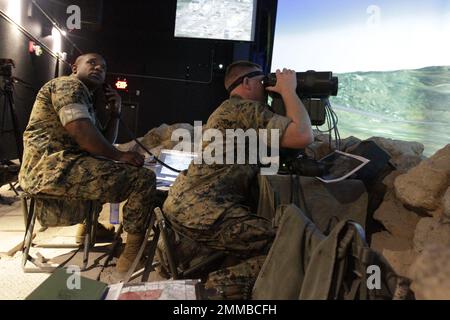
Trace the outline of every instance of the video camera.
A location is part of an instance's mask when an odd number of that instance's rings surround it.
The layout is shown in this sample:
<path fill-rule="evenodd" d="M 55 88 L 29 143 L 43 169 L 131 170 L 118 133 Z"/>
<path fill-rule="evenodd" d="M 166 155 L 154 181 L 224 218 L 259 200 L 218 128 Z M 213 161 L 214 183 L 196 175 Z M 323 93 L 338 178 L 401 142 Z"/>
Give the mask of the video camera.
<path fill-rule="evenodd" d="M 13 77 L 12 76 L 12 68 L 15 67 L 14 61 L 11 59 L 0 59 L 0 77 L 9 78 Z"/>
<path fill-rule="evenodd" d="M 333 76 L 333 72 L 318 72 L 311 70 L 297 73 L 297 94 L 302 101 L 306 108 L 310 117 L 312 125 L 319 126 L 325 124 L 326 110 L 326 105 L 330 96 L 337 96 L 338 90 L 338 78 Z M 276 93 L 270 92 L 269 95 L 272 100 L 271 106 L 274 111 L 275 112 L 281 115 L 286 115 L 284 103 L 280 95 Z M 271 73 L 263 81 L 265 87 L 270 86 L 276 86 L 276 73 Z"/>

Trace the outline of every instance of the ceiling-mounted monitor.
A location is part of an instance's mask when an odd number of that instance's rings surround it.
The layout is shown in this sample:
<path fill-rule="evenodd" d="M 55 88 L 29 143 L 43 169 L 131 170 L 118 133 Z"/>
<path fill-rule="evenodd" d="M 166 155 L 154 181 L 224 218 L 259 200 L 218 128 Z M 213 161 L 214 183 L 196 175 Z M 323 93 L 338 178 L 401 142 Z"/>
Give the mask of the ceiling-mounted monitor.
<path fill-rule="evenodd" d="M 211 39 L 220 40 L 243 41 L 254 42 L 257 0 L 177 0 L 175 28 L 175 37 L 184 38 Z"/>

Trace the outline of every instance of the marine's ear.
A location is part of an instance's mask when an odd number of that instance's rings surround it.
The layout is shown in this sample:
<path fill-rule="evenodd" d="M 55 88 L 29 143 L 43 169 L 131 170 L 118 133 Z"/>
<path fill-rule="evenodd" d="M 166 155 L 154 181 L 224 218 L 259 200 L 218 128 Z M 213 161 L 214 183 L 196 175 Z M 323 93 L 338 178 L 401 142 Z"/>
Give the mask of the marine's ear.
<path fill-rule="evenodd" d="M 247 89 L 251 89 L 249 87 L 249 78 L 247 77 L 245 77 L 242 82 L 243 86 Z"/>

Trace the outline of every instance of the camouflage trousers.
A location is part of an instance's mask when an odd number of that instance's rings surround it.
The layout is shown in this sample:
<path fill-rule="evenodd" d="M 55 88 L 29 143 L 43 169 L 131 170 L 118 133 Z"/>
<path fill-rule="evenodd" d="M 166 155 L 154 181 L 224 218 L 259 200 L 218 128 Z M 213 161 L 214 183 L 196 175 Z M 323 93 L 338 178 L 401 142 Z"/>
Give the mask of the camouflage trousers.
<path fill-rule="evenodd" d="M 205 284 L 205 288 L 210 292 L 210 299 L 237 300 L 247 300 L 251 299 L 254 284 L 267 256 L 263 255 L 248 259 L 236 265 L 213 272 L 208 275 L 208 278 Z"/>
<path fill-rule="evenodd" d="M 91 157 L 84 157 L 77 160 L 64 176 L 62 180 L 47 186 L 40 193 L 44 195 L 59 197 L 64 199 L 48 199 L 36 201 L 36 211 L 39 222 L 45 226 L 67 226 L 83 222 L 85 218 L 89 205 L 86 200 L 94 201 L 100 210 L 103 203 L 118 203 L 127 200 L 123 208 L 123 220 L 124 230 L 131 234 L 144 233 L 146 219 L 152 208 L 156 192 L 156 178 L 154 173 L 150 170 L 108 160 Z"/>
<path fill-rule="evenodd" d="M 258 255 L 269 250 L 271 244 L 275 236 L 275 231 L 272 225 L 272 222 L 265 218 L 247 213 L 245 216 L 246 209 L 239 207 L 226 214 L 228 216 L 212 225 L 209 229 L 203 230 L 188 228 L 169 220 L 172 228 L 179 234 L 185 238 L 190 239 L 199 245 L 214 250 L 224 251 L 238 257 L 246 258 Z"/>
<path fill-rule="evenodd" d="M 179 237 L 179 242 L 175 241 L 175 252 L 179 265 L 186 269 L 191 261 L 198 262 L 216 252 L 223 251 L 230 257 L 234 258 L 234 264 L 222 265 L 221 269 L 213 272 L 208 275 L 205 286 L 206 288 L 218 290 L 211 296 L 216 296 L 220 299 L 244 299 L 248 298 L 267 254 L 274 239 L 276 232 L 270 220 L 252 215 L 239 218 L 229 218 L 222 221 L 217 226 L 212 226 L 210 230 L 194 230 L 172 223 L 171 227 Z"/>

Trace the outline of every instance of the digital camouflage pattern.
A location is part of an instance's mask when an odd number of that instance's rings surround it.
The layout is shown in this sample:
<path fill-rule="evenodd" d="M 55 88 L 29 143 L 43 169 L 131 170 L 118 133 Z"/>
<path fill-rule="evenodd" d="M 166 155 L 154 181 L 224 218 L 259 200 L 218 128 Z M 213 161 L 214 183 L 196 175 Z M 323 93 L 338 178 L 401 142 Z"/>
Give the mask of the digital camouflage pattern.
<path fill-rule="evenodd" d="M 32 110 L 29 122 L 23 136 L 24 144 L 24 152 L 21 170 L 19 174 L 20 185 L 28 193 L 37 194 L 56 183 L 64 177 L 78 159 L 87 155 L 67 132 L 61 123 L 58 112 L 65 106 L 75 104 L 85 105 L 91 115 L 95 120 L 92 95 L 84 84 L 74 76 L 53 79 L 43 86 L 39 92 Z"/>
<path fill-rule="evenodd" d="M 251 212 L 249 202 L 251 186 L 259 171 L 258 165 L 246 164 L 238 164 L 232 165 L 222 164 L 191 164 L 186 172 L 181 173 L 170 190 L 163 209 L 166 217 L 175 231 L 184 237 L 192 240 L 199 245 L 209 249 L 225 251 L 242 260 L 251 259 L 236 266 L 222 270 L 210 275 L 209 283 L 229 287 L 241 292 L 255 280 L 262 264 L 263 258 L 253 258 L 267 253 L 275 236 L 275 232 L 270 221 Z M 249 129 L 278 129 L 281 137 L 291 121 L 290 119 L 273 113 L 264 105 L 254 101 L 244 100 L 239 97 L 233 97 L 224 102 L 210 117 L 203 129 L 219 129 L 225 137 L 226 129 L 241 129 L 245 131 Z M 190 253 L 186 251 L 187 256 L 193 252 L 192 247 Z M 227 298 L 234 297 L 229 292 Z M 204 143 L 203 150 L 209 145 Z"/>
<path fill-rule="evenodd" d="M 253 215 L 247 210 L 241 209 L 238 214 L 243 217 L 235 218 L 227 218 L 222 221 L 208 230 L 195 230 L 181 226 L 176 223 L 171 223 L 171 228 L 186 240 L 190 239 L 197 243 L 200 243 L 209 249 L 225 251 L 231 253 L 235 256 L 241 258 L 245 258 L 263 253 L 268 251 L 275 235 L 275 232 L 272 226 L 272 222 L 264 218 Z M 192 248 L 189 248 L 189 252 L 186 252 L 187 256 L 192 254 Z M 186 255 L 180 251 L 179 257 Z"/>
<path fill-rule="evenodd" d="M 37 208 L 45 206 L 45 210 L 41 211 L 39 220 L 43 225 L 52 226 L 63 224 L 70 225 L 82 222 L 80 208 L 86 211 L 87 205 L 81 200 L 96 200 L 100 203 L 119 203 L 128 199 L 123 208 L 123 222 L 125 231 L 135 234 L 144 232 L 145 220 L 150 211 L 155 200 L 155 194 L 156 178 L 154 172 L 148 169 L 135 167 L 127 164 L 118 163 L 105 159 L 101 159 L 85 156 L 76 161 L 65 177 L 40 192 L 43 194 L 67 198 L 71 200 L 44 200 L 45 203 L 41 204 L 37 201 Z"/>
<path fill-rule="evenodd" d="M 212 297 L 211 298 L 231 300 L 246 300 L 251 299 L 252 291 L 256 278 L 262 267 L 266 258 L 265 254 L 264 256 L 256 256 L 236 265 L 210 273 L 205 284 L 205 289 L 214 289 L 215 292 L 211 292 Z"/>
<path fill-rule="evenodd" d="M 258 165 L 242 164 L 229 165 L 225 164 L 196 164 L 192 163 L 186 172 L 181 173 L 171 188 L 163 209 L 168 219 L 177 224 L 190 229 L 201 230 L 210 230 L 223 223 L 224 220 L 249 216 L 248 201 L 251 182 L 256 176 L 259 170 Z M 233 97 L 224 102 L 210 117 L 203 129 L 219 129 L 225 137 L 226 129 L 241 129 L 245 131 L 249 129 L 279 129 L 281 138 L 291 119 L 273 113 L 266 106 L 254 101 L 244 100 L 238 97 Z M 207 147 L 208 143 L 204 143 L 203 150 Z"/>
<path fill-rule="evenodd" d="M 64 128 L 59 117 L 58 112 L 65 106 L 74 104 L 86 106 L 93 122 L 95 123 L 95 116 L 92 97 L 87 87 L 74 76 L 58 78 L 50 81 L 39 91 L 28 125 L 24 134 L 24 153 L 22 167 L 19 176 L 21 187 L 30 194 L 41 194 L 65 198 L 64 200 L 40 200 L 35 203 L 39 221 L 45 226 L 70 225 L 82 222 L 86 213 L 87 205 L 86 200 L 97 200 L 100 204 L 107 203 L 116 203 L 128 200 L 123 209 L 124 229 L 130 233 L 142 233 L 146 217 L 150 210 L 155 194 L 156 177 L 154 173 L 150 170 L 91 156 L 86 152 L 82 151 L 79 146 Z"/>

